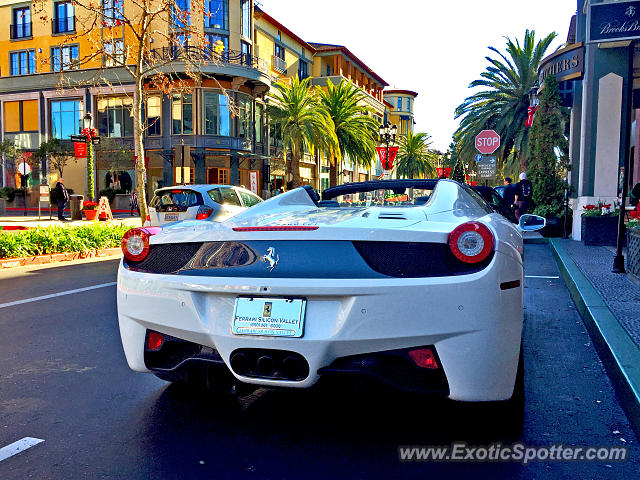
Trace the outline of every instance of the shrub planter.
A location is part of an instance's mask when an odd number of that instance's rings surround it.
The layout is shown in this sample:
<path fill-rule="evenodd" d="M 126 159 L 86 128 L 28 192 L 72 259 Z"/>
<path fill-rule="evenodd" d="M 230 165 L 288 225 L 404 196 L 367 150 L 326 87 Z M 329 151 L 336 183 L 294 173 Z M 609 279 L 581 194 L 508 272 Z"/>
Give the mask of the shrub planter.
<path fill-rule="evenodd" d="M 85 216 L 87 221 L 93 221 L 96 219 L 98 212 L 98 210 L 96 209 L 94 210 L 83 210 Z"/>
<path fill-rule="evenodd" d="M 585 245 L 600 246 L 614 246 L 617 242 L 617 235 L 618 215 L 583 216 L 582 218 L 581 235 L 582 241 Z"/>
<path fill-rule="evenodd" d="M 640 228 L 631 228 L 627 230 L 628 237 L 627 252 L 627 272 L 633 275 L 638 279 L 640 279 Z"/>

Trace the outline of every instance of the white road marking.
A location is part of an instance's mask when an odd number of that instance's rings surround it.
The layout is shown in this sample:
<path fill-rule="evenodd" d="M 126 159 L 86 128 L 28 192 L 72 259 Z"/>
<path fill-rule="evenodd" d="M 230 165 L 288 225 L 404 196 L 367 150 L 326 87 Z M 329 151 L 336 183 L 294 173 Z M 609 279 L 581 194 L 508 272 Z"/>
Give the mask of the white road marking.
<path fill-rule="evenodd" d="M 4 447 L 0 449 L 0 461 L 2 461 L 21 452 L 38 444 L 44 442 L 44 440 L 30 437 L 26 437 L 22 439 Z"/>
<path fill-rule="evenodd" d="M 557 276 L 540 276 L 530 275 L 526 275 L 525 278 L 530 278 L 549 279 L 558 279 L 561 277 Z"/>
<path fill-rule="evenodd" d="M 111 282 L 109 283 L 101 284 L 77 289 L 66 291 L 56 293 L 27 299 L 21 300 L 0 304 L 0 309 L 10 307 L 17 305 L 39 301 L 82 292 L 89 291 L 102 288 L 109 287 L 117 285 L 117 282 Z"/>

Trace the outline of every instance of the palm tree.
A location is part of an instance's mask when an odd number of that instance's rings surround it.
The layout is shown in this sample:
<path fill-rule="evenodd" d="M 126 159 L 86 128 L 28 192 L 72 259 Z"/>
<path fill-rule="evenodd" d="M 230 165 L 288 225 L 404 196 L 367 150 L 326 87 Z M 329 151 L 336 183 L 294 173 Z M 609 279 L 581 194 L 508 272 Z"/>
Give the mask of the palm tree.
<path fill-rule="evenodd" d="M 426 133 L 414 133 L 410 131 L 406 135 L 401 138 L 395 165 L 396 174 L 400 177 L 409 178 L 417 178 L 421 176 L 435 176 L 436 172 L 433 163 L 436 154 L 429 149 L 431 136 Z"/>
<path fill-rule="evenodd" d="M 488 48 L 501 58 L 497 59 L 486 56 L 489 65 L 485 71 L 480 74 L 482 78 L 472 81 L 469 88 L 483 87 L 484 89 L 466 98 L 462 104 L 458 106 L 455 112 L 455 118 L 463 117 L 454 137 L 461 147 L 460 154 L 462 158 L 472 158 L 475 153 L 474 138 L 482 129 L 491 128 L 497 131 L 501 137 L 501 146 L 497 153 L 501 164 L 506 159 L 510 159 L 512 169 L 519 165 L 523 169 L 527 165 L 529 128 L 525 127 L 529 104 L 529 93 L 538 81 L 538 68 L 550 45 L 557 35 L 554 31 L 536 43 L 535 32 L 526 30 L 522 47 L 517 39 L 515 42 L 507 38 L 505 54 L 493 47 Z"/>
<path fill-rule="evenodd" d="M 339 148 L 337 152 L 342 158 L 349 157 L 355 164 L 369 169 L 375 156 L 376 139 L 379 126 L 375 120 L 367 114 L 373 110 L 363 105 L 365 94 L 360 88 L 343 79 L 336 86 L 328 79 L 327 84 L 327 89 L 319 92 L 321 104 L 329 117 L 332 119 Z M 339 157 L 335 155 L 330 158 L 330 186 L 335 186 L 337 182 Z"/>
<path fill-rule="evenodd" d="M 289 170 L 292 175 L 292 189 L 300 185 L 300 175 L 299 166 L 300 160 L 305 150 L 311 152 L 318 149 L 332 156 L 337 149 L 337 141 L 332 120 L 321 106 L 319 100 L 310 86 L 308 78 L 300 81 L 296 75 L 291 81 L 291 85 L 281 82 L 274 84 L 276 90 L 268 109 L 270 120 L 281 127 L 284 157 L 286 161 L 289 155 Z"/>

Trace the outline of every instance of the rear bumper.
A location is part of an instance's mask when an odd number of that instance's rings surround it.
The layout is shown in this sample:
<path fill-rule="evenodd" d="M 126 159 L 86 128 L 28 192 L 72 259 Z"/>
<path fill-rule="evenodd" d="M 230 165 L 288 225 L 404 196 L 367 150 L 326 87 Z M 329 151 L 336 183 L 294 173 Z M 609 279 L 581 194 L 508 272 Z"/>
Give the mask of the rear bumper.
<path fill-rule="evenodd" d="M 140 273 L 120 267 L 118 279 L 118 315 L 123 346 L 130 368 L 139 371 L 148 371 L 144 356 L 144 343 L 147 330 L 153 330 L 215 349 L 229 370 L 231 354 L 239 349 L 270 349 L 298 353 L 308 362 L 309 375 L 301 381 L 259 378 L 232 373 L 241 382 L 268 386 L 305 388 L 313 385 L 342 358 L 429 345 L 436 347 L 448 385 L 448 395 L 451 399 L 474 401 L 504 400 L 511 396 L 515 380 L 522 328 L 522 287 L 500 290 L 500 283 L 518 280 L 522 286 L 522 266 L 513 258 L 497 252 L 491 264 L 481 272 L 453 277 L 397 279 L 282 279 L 197 277 Z M 230 333 L 235 299 L 240 295 L 305 297 L 307 301 L 303 338 L 283 338 L 237 335 Z"/>

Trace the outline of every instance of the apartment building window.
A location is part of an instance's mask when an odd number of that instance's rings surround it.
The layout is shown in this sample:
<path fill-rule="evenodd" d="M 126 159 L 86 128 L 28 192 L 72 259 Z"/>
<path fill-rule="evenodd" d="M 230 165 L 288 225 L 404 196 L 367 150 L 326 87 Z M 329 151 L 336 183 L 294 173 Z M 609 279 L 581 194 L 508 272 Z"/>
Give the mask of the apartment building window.
<path fill-rule="evenodd" d="M 122 39 L 116 40 L 108 41 L 104 43 L 104 65 L 107 67 L 120 66 L 125 63 L 124 46 L 124 42 Z"/>
<path fill-rule="evenodd" d="M 406 100 L 407 106 L 407 112 L 410 112 L 411 110 L 411 98 L 407 98 Z"/>
<path fill-rule="evenodd" d="M 251 35 L 251 7 L 250 0 L 241 0 L 241 35 L 249 39 Z"/>
<path fill-rule="evenodd" d="M 70 1 L 54 2 L 54 15 L 52 27 L 53 34 L 74 32 L 75 30 L 74 4 Z"/>
<path fill-rule="evenodd" d="M 124 13 L 124 0 L 103 0 L 102 4 L 103 20 L 104 26 L 109 26 L 120 25 L 124 17 L 123 15 Z"/>
<path fill-rule="evenodd" d="M 162 101 L 162 97 L 158 95 L 148 96 L 146 107 L 146 134 L 149 136 L 161 135 L 161 119 Z"/>
<path fill-rule="evenodd" d="M 50 105 L 51 111 L 51 130 L 52 138 L 63 139 L 69 139 L 71 135 L 79 134 L 82 127 L 82 113 L 79 100 L 61 100 L 59 101 L 51 101 Z"/>
<path fill-rule="evenodd" d="M 252 102 L 251 97 L 239 94 L 236 101 L 238 112 L 238 123 L 237 136 L 242 138 L 249 139 L 251 138 L 252 126 Z"/>
<path fill-rule="evenodd" d="M 173 8 L 173 18 L 172 25 L 175 30 L 183 29 L 191 25 L 191 17 L 190 13 L 191 9 L 191 0 L 175 0 Z"/>
<path fill-rule="evenodd" d="M 11 33 L 10 38 L 15 39 L 28 38 L 32 36 L 32 27 L 30 7 L 14 8 L 12 13 L 13 17 L 13 24 L 11 27 Z"/>
<path fill-rule="evenodd" d="M 51 71 L 57 72 L 71 69 L 78 61 L 79 57 L 79 46 L 77 45 L 63 45 L 51 48 Z"/>
<path fill-rule="evenodd" d="M 308 63 L 301 59 L 299 61 L 298 76 L 300 80 L 304 79 L 308 77 Z"/>
<path fill-rule="evenodd" d="M 24 51 L 10 52 L 9 56 L 10 60 L 10 67 L 11 75 L 23 75 L 36 73 L 36 57 L 35 50 L 22 50 Z"/>
<path fill-rule="evenodd" d="M 205 0 L 205 13 L 204 26 L 207 28 L 212 28 L 228 30 L 229 28 L 228 19 L 229 11 L 229 4 L 228 0 Z"/>
<path fill-rule="evenodd" d="M 241 43 L 242 63 L 246 65 L 251 65 L 251 46 L 248 42 L 241 41 Z"/>
<path fill-rule="evenodd" d="M 276 43 L 275 45 L 274 43 L 274 55 L 279 58 L 283 60 L 285 60 L 285 47 L 282 46 Z"/>
<path fill-rule="evenodd" d="M 99 134 L 103 136 L 120 138 L 121 137 L 133 137 L 132 97 L 113 97 L 103 98 L 98 98 L 97 105 L 97 123 Z"/>
<path fill-rule="evenodd" d="M 172 134 L 193 134 L 193 103 L 192 94 L 172 94 Z"/>
<path fill-rule="evenodd" d="M 400 111 L 402 110 L 402 97 L 397 97 L 397 110 Z"/>
<path fill-rule="evenodd" d="M 228 52 L 229 37 L 226 35 L 221 35 L 217 34 L 207 33 L 205 36 L 206 47 L 208 52 L 211 53 L 216 52 L 215 47 L 217 41 L 222 41 L 224 48 L 224 52 Z M 211 58 L 210 54 L 208 58 Z"/>
<path fill-rule="evenodd" d="M 38 100 L 20 100 L 18 101 L 4 101 L 4 129 L 5 133 L 16 133 L 39 132 Z"/>
<path fill-rule="evenodd" d="M 205 134 L 210 135 L 230 136 L 230 117 L 229 100 L 227 96 L 223 94 L 215 92 L 204 92 L 204 114 Z"/>
<path fill-rule="evenodd" d="M 255 105 L 255 123 L 254 121 L 255 129 L 255 141 L 258 143 L 262 143 L 263 139 L 263 133 L 264 111 L 264 105 L 257 103 Z"/>

